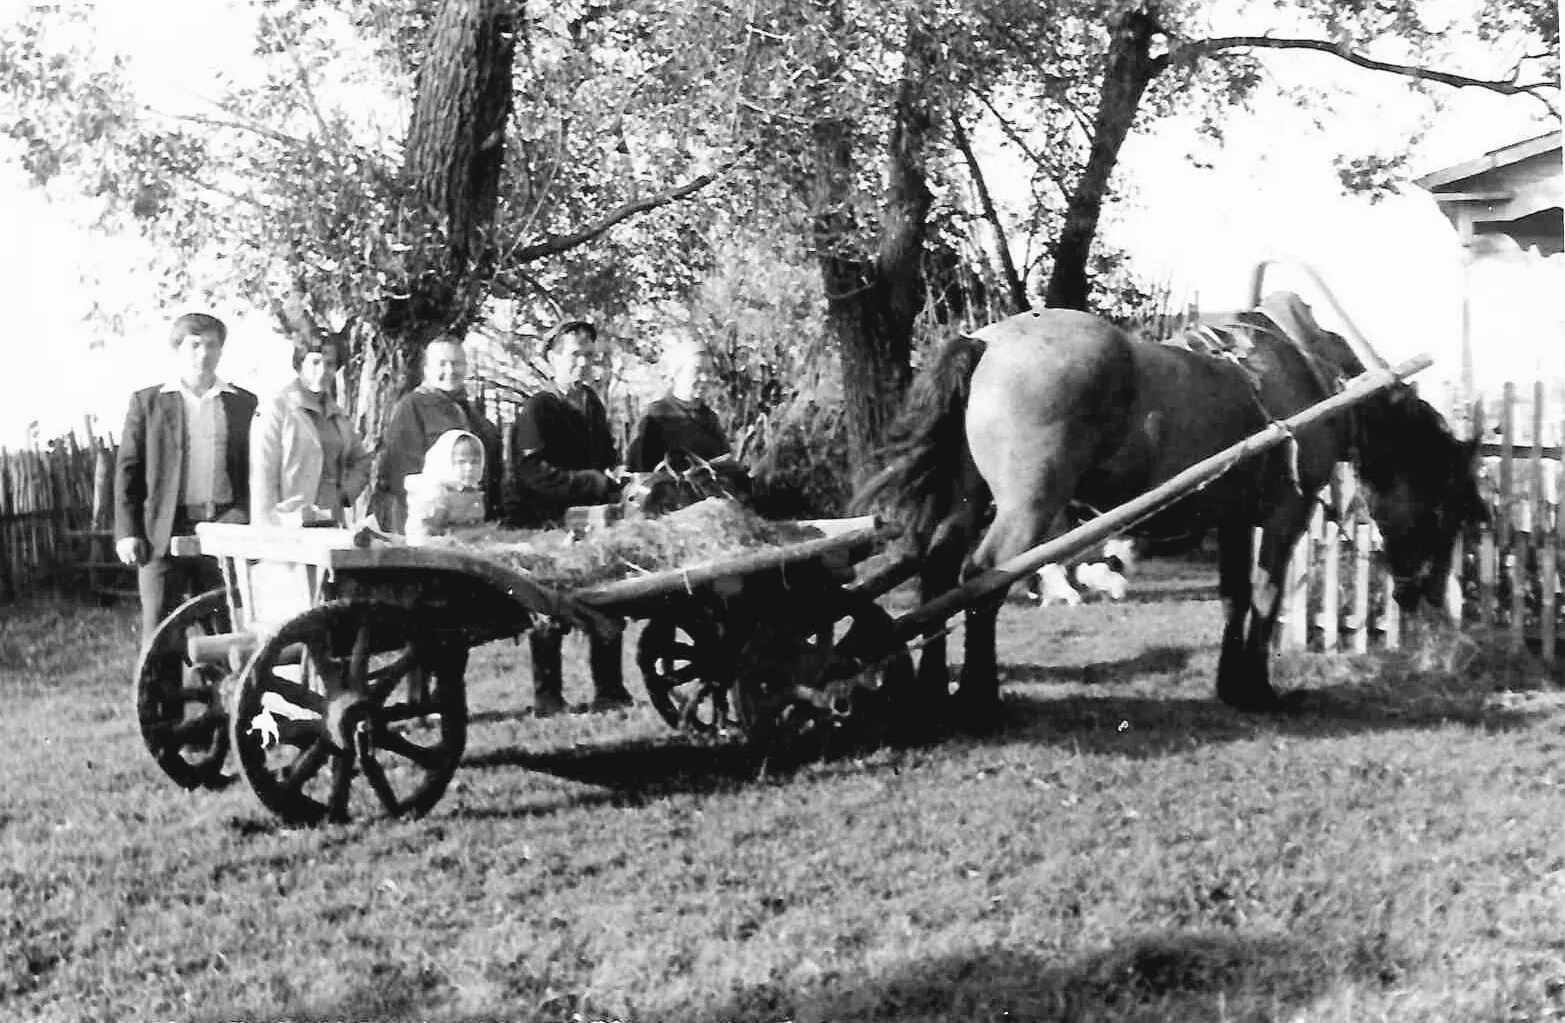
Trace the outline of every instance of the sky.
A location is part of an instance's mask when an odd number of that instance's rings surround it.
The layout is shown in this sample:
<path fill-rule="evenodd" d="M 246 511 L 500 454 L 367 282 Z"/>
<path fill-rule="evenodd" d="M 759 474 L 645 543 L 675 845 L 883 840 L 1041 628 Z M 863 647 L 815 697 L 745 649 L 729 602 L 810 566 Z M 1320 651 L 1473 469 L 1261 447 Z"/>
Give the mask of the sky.
<path fill-rule="evenodd" d="M 1255 118 L 1235 118 L 1224 149 L 1202 170 L 1186 159 L 1190 125 L 1169 121 L 1152 134 L 1129 139 L 1117 174 L 1127 201 L 1105 213 L 1104 232 L 1131 252 L 1142 275 L 1171 284 L 1177 301 L 1196 300 L 1204 310 L 1232 310 L 1245 305 L 1250 268 L 1262 258 L 1301 259 L 1316 267 L 1367 336 L 1393 360 L 1425 350 L 1438 360 L 1424 379 L 1455 378 L 1463 268 L 1455 233 L 1429 197 L 1416 188 L 1378 204 L 1340 194 L 1331 164 L 1332 149 L 1385 148 L 1385 126 L 1407 120 L 1386 80 L 1318 55 L 1270 55 L 1267 68 L 1283 84 L 1328 77 L 1345 91 L 1322 134 L 1300 110 L 1279 102 L 1262 105 Z M 83 427 L 84 416 L 96 416 L 96 430 L 118 432 L 129 391 L 167 376 L 166 323 L 187 308 L 156 309 L 140 301 L 125 270 L 147 259 L 134 243 L 88 234 L 66 201 L 51 202 L 26 186 L 15 166 L 0 162 L 0 232 L 16 242 L 0 250 L 0 278 L 7 288 L 11 348 L 0 384 L 0 446 L 22 444 L 33 421 L 44 437 Z M 161 0 L 155 19 L 134 3 L 100 3 L 95 17 L 126 55 L 145 103 L 165 113 L 201 109 L 212 85 L 249 65 L 251 17 L 240 0 Z M 1415 176 L 1540 133 L 1530 105 L 1467 89 L 1415 147 Z M 264 394 L 289 377 L 288 347 L 268 319 L 246 308 L 211 309 L 231 326 L 221 374 Z M 136 310 L 121 336 L 97 344 L 81 317 L 94 298 Z M 1541 346 L 1531 345 L 1484 364 L 1486 371 L 1531 380 Z M 1558 258 L 1522 291 L 1553 296 L 1565 292 Z M 1267 286 L 1295 287 L 1311 298 L 1303 279 L 1280 273 Z M 1539 298 L 1514 293 L 1496 300 L 1499 305 L 1538 304 Z M 0 0 L 0 17 L 10 17 L 19 0 Z M 1315 301 L 1323 323 L 1334 319 Z"/>

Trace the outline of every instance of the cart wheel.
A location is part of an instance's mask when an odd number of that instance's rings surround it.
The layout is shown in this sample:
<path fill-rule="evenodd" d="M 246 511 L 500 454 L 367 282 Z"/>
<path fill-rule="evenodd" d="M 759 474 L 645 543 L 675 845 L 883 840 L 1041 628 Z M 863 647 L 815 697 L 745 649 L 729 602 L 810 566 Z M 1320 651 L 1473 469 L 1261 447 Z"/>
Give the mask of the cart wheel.
<path fill-rule="evenodd" d="M 232 782 L 234 775 L 223 772 L 229 748 L 224 682 L 231 675 L 226 665 L 191 663 L 186 643 L 192 633 L 211 635 L 230 631 L 231 625 L 226 590 L 216 589 L 191 598 L 176 608 L 160 624 L 142 651 L 133 681 L 133 695 L 140 732 L 147 749 L 163 772 L 185 789 L 220 788 Z"/>
<path fill-rule="evenodd" d="M 264 805 L 289 823 L 314 824 L 325 818 L 340 822 L 356 815 L 424 815 L 439 801 L 458 765 L 465 747 L 467 712 L 464 683 L 467 647 L 440 643 L 415 626 L 411 612 L 400 606 L 362 601 L 337 601 L 315 606 L 285 623 L 258 648 L 239 681 L 230 730 L 242 773 Z M 367 783 L 354 798 L 355 777 Z"/>
<path fill-rule="evenodd" d="M 722 668 L 727 659 L 723 653 L 720 629 L 706 617 L 687 615 L 661 615 L 651 618 L 640 634 L 637 649 L 637 661 L 651 705 L 669 726 L 694 735 L 713 736 L 736 723 L 731 710 L 728 692 L 729 674 Z"/>
<path fill-rule="evenodd" d="M 812 735 L 821 739 L 830 731 L 851 725 L 885 723 L 897 698 L 911 689 L 913 662 L 905 647 L 896 641 L 892 617 L 870 598 L 838 590 L 827 599 L 836 609 L 812 621 L 782 619 L 757 624 L 739 652 L 735 688 L 736 710 L 748 742 L 767 751 Z"/>

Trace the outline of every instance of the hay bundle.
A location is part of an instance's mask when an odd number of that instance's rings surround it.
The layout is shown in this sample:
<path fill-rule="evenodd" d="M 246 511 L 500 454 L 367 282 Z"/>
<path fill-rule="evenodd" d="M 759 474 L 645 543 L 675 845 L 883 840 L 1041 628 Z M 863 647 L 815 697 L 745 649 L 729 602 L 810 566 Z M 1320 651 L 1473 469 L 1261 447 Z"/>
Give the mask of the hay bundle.
<path fill-rule="evenodd" d="M 822 536 L 818 530 L 794 524 L 767 521 L 730 499 L 710 498 L 657 518 L 628 519 L 578 538 L 563 530 L 520 530 L 489 526 L 458 530 L 451 536 L 431 538 L 428 544 L 470 552 L 532 575 L 540 582 L 559 589 L 574 589 L 614 582 L 637 575 L 680 568 L 771 547 L 782 546 Z"/>

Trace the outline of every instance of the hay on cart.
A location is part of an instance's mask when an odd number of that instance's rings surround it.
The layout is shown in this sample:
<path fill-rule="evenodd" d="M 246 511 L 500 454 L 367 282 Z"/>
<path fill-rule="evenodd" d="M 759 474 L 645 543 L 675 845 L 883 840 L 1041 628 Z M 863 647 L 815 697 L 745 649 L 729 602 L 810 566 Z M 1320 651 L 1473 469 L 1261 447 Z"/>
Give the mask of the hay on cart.
<path fill-rule="evenodd" d="M 578 537 L 565 530 L 519 530 L 489 525 L 453 531 L 452 535 L 430 538 L 426 546 L 456 549 L 486 557 L 509 568 L 527 573 L 542 583 L 560 589 L 575 589 L 606 584 L 642 575 L 701 564 L 756 551 L 790 545 L 824 536 L 820 530 L 802 524 L 767 521 L 731 499 L 709 498 L 659 517 L 626 519 Z"/>

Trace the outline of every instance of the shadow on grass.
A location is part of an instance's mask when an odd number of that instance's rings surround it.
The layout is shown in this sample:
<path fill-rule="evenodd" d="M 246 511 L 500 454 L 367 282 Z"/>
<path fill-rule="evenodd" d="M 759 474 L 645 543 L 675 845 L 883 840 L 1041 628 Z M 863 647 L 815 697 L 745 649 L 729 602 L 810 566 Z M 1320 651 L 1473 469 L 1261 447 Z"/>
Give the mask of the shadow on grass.
<path fill-rule="evenodd" d="M 1183 671 L 1200 648 L 1173 646 L 1154 646 L 1131 658 L 1100 661 L 1082 665 L 1013 664 L 1000 666 L 1002 686 L 1013 684 L 1072 682 L 1095 685 L 1130 681 L 1141 675 L 1172 675 Z"/>
<path fill-rule="evenodd" d="M 801 986 L 780 981 L 737 987 L 724 1002 L 638 1008 L 626 1023 L 729 1023 L 742 1020 L 789 1020 L 805 1023 L 872 1021 L 1050 1021 L 1054 1023 L 1138 1023 L 1270 1018 L 1308 1007 L 1340 984 L 1390 986 L 1404 976 L 1405 967 L 1379 935 L 1327 950 L 1287 936 L 1197 932 L 1147 934 L 1123 940 L 1104 951 L 1062 962 L 1030 950 L 992 948 L 910 962 L 889 973 L 870 976 L 833 974 Z M 247 1017 L 317 1021 L 365 1018 L 408 1020 L 456 1019 L 445 1012 L 453 993 L 449 978 L 433 967 L 387 962 L 372 967 L 371 976 L 334 1006 L 280 1005 Z M 575 1023 L 622 1018 L 613 1010 L 595 1008 L 591 996 L 563 995 L 545 978 L 532 978 L 502 996 L 503 1002 L 461 1019 L 525 1019 L 539 1023 Z"/>
<path fill-rule="evenodd" d="M 1223 1018 L 1269 1018 L 1308 1006 L 1341 982 L 1382 986 L 1396 982 L 1405 971 L 1383 940 L 1373 937 L 1330 952 L 1286 936 L 1227 933 L 1156 933 L 1128 939 L 1100 952 L 1062 964 L 1030 951 L 1009 949 L 989 950 L 916 962 L 889 976 L 832 985 L 828 991 L 791 992 L 775 983 L 738 990 L 730 1002 L 720 1007 L 703 1006 L 651 1017 L 712 1023 L 742 1019 L 790 1019 L 804 1021 L 1048 1020 L 1069 1023 L 1096 1021 L 1205 1021 Z"/>
<path fill-rule="evenodd" d="M 463 761 L 462 769 L 523 768 L 566 780 L 607 788 L 622 793 L 652 798 L 672 792 L 711 792 L 756 780 L 761 766 L 756 754 L 736 743 L 699 743 L 677 736 L 637 739 L 542 751 L 506 748 L 471 756 Z"/>
<path fill-rule="evenodd" d="M 1237 711 L 1212 698 L 1119 693 L 1108 684 L 1056 695 L 1004 689 L 999 720 L 977 732 L 952 726 L 949 714 L 931 715 L 894 739 L 881 734 L 835 736 L 810 751 L 767 760 L 739 743 L 698 743 L 677 735 L 599 742 L 540 751 L 506 747 L 467 757 L 462 769 L 522 768 L 606 790 L 608 795 L 578 794 L 568 800 L 573 806 L 590 799 L 628 806 L 673 793 L 711 793 L 768 779 L 785 780 L 798 767 L 811 763 L 855 761 L 855 770 L 874 770 L 854 760 L 877 749 L 936 748 L 947 743 L 964 744 L 1064 746 L 1082 752 L 1148 759 L 1188 751 L 1191 747 L 1277 736 L 1334 737 L 1431 728 L 1457 723 L 1501 732 L 1526 727 L 1536 716 L 1526 708 L 1496 705 L 1492 680 L 1410 671 L 1399 662 L 1359 659 L 1299 671 L 1301 686 L 1284 695 L 1285 709 L 1268 715 Z M 1124 660 L 1071 668 L 1035 665 L 1004 668 L 1006 682 L 1092 683 L 1105 676 L 1129 680 L 1142 675 L 1172 675 L 1184 669 L 1195 650 L 1157 646 Z"/>
<path fill-rule="evenodd" d="M 1332 737 L 1429 728 L 1455 723 L 1502 731 L 1524 728 L 1533 717 L 1528 712 L 1494 706 L 1483 691 L 1450 687 L 1414 692 L 1368 680 L 1285 692 L 1285 709 L 1265 714 L 1240 712 L 1225 706 L 1215 699 L 1072 694 L 1058 697 L 1040 697 L 1012 692 L 1004 696 L 1000 719 L 993 728 L 977 736 L 979 742 L 1065 744 L 1082 751 L 1149 758 L 1206 744 L 1239 741 L 1268 736 Z"/>

